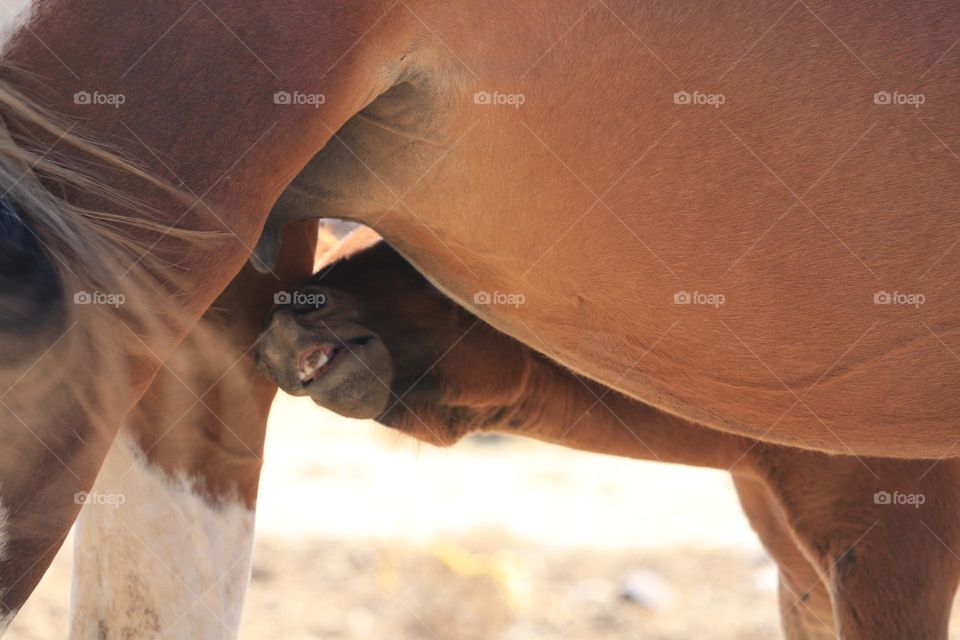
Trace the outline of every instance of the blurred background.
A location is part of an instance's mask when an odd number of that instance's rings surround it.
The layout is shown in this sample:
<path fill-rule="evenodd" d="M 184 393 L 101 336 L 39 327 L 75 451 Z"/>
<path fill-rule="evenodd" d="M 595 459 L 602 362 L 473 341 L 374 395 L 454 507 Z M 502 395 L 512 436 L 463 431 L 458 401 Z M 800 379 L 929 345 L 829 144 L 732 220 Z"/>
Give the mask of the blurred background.
<path fill-rule="evenodd" d="M 779 638 L 775 570 L 741 513 L 729 476 L 717 471 L 600 456 L 515 438 L 474 436 L 449 449 L 435 449 L 372 423 L 343 419 L 304 400 L 279 395 L 271 415 L 258 511 L 253 573 L 240 635 L 242 639 L 541 640 L 686 639 L 739 640 Z M 44 579 L 9 631 L 8 638 L 45 640 L 67 636 L 72 542 L 68 541 Z"/>

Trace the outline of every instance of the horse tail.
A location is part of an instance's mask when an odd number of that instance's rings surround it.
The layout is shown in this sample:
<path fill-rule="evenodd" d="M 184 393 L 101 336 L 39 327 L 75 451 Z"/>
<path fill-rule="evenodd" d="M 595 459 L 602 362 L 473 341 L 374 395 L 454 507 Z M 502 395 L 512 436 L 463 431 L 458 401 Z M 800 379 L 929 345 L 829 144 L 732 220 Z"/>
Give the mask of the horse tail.
<path fill-rule="evenodd" d="M 6 84 L 0 83 L 0 110 L 6 122 L 0 124 L 0 349 L 6 356 L 0 364 L 0 382 L 6 391 L 4 402 L 28 412 L 43 404 L 38 394 L 61 396 L 72 387 L 69 371 L 91 370 L 103 381 L 103 394 L 111 394 L 110 384 L 129 379 L 129 368 L 139 357 L 156 358 L 147 346 L 183 330 L 170 299 L 177 296 L 179 277 L 169 251 L 188 251 L 195 243 L 214 241 L 224 233 L 185 229 L 158 221 L 165 217 L 93 174 L 122 172 L 143 182 L 146 188 L 163 189 L 185 204 L 189 200 L 178 190 L 124 155 L 89 139 Z M 70 401 L 79 404 L 89 416 L 110 403 L 76 385 Z M 79 201 L 104 203 L 95 209 L 77 204 L 76 194 L 88 195 Z M 30 385 L 22 384 L 11 394 L 11 385 L 19 382 L 31 370 Z M 153 248 L 164 239 L 164 257 Z M 58 153 L 54 147 L 67 148 L 71 153 Z M 37 144 L 38 137 L 55 144 Z"/>

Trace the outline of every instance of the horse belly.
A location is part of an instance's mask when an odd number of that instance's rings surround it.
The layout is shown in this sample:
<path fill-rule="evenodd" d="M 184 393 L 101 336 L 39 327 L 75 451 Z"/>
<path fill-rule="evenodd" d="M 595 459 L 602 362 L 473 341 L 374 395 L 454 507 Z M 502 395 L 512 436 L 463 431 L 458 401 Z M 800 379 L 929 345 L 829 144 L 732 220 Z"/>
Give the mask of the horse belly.
<path fill-rule="evenodd" d="M 960 57 L 949 54 L 960 13 L 946 3 L 916 7 L 880 39 L 859 26 L 872 23 L 869 6 L 832 3 L 822 9 L 835 34 L 797 5 L 797 15 L 784 20 L 745 7 L 678 22 L 666 5 L 619 3 L 593 11 L 563 4 L 539 30 L 514 20 L 496 24 L 456 50 L 460 73 L 439 65 L 424 73 L 434 90 L 399 96 L 427 107 L 381 111 L 386 119 L 417 113 L 415 135 L 392 139 L 400 129 L 355 122 L 345 138 L 357 154 L 340 154 L 334 175 L 355 175 L 367 185 L 338 185 L 338 194 L 364 193 L 349 207 L 343 197 L 329 199 L 332 206 L 375 227 L 437 286 L 495 326 L 588 377 L 693 421 L 758 438 L 839 453 L 938 458 L 960 438 L 960 375 L 957 285 L 960 190 L 953 149 L 960 149 L 960 94 L 955 83 Z M 453 33 L 459 23 L 441 7 L 423 17 L 440 33 Z M 780 25 L 745 52 L 742 42 L 754 42 L 770 24 Z"/>

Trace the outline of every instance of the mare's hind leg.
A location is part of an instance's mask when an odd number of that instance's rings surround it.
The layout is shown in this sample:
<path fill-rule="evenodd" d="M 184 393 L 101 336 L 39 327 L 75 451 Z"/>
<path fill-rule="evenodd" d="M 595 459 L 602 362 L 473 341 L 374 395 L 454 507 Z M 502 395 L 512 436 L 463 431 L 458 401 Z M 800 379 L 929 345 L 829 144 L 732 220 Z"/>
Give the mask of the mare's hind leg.
<path fill-rule="evenodd" d="M 832 540 L 824 546 L 829 550 L 823 564 L 831 563 L 827 570 L 837 618 L 838 636 L 844 640 L 866 640 L 885 639 L 947 640 L 952 601 L 957 587 L 960 565 L 955 550 L 960 548 L 955 509 L 942 510 L 935 507 L 927 512 L 905 513 L 878 519 L 876 526 L 859 541 L 850 533 L 836 542 Z M 891 511 L 899 507 L 886 505 Z"/>
<path fill-rule="evenodd" d="M 765 548 L 778 565 L 778 596 L 783 634 L 787 640 L 831 640 L 836 639 L 832 607 L 828 590 L 815 569 L 796 544 L 782 511 L 776 503 L 774 497 L 762 481 L 734 474 L 734 480 L 743 509 Z"/>
<path fill-rule="evenodd" d="M 315 224 L 286 234 L 285 252 L 277 271 L 281 279 L 256 274 L 247 266 L 171 356 L 117 437 L 77 523 L 71 629 L 75 638 L 227 638 L 236 636 L 250 573 L 254 515 L 267 415 L 277 387 L 256 373 L 250 350 L 271 306 L 274 292 L 301 281 L 312 271 Z"/>
<path fill-rule="evenodd" d="M 955 515 L 960 504 L 960 463 L 950 460 L 940 462 L 867 459 L 819 454 L 764 446 L 758 456 L 761 479 L 796 544 L 830 594 L 836 635 L 843 640 L 946 640 L 951 606 L 960 576 L 960 526 Z"/>

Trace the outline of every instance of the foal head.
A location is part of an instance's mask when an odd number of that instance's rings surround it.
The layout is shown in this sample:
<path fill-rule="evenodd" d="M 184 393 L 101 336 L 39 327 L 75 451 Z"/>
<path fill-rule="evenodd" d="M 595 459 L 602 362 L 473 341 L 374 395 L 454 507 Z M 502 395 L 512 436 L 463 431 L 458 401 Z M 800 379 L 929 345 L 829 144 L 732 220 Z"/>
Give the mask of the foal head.
<path fill-rule="evenodd" d="M 310 396 L 317 404 L 351 418 L 372 418 L 434 444 L 448 445 L 469 431 L 480 429 L 514 399 L 526 376 L 528 351 L 452 303 L 384 242 L 380 243 L 333 263 L 281 300 L 260 339 L 256 354 L 261 370 L 291 395 Z"/>

